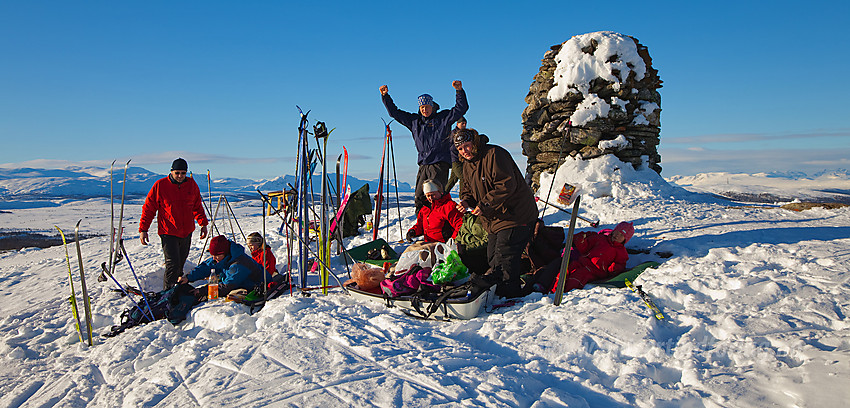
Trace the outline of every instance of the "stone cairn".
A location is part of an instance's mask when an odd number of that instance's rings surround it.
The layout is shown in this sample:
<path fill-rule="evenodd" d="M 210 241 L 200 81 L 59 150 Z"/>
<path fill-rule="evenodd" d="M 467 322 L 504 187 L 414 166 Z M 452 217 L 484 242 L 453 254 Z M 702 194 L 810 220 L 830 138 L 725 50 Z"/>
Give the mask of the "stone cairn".
<path fill-rule="evenodd" d="M 586 160 L 612 153 L 622 161 L 630 163 L 636 168 L 644 164 L 642 156 L 648 156 L 648 166 L 660 174 L 661 158 L 657 151 L 660 129 L 661 98 L 658 90 L 662 85 L 657 70 L 653 69 L 647 48 L 632 37 L 610 32 L 600 32 L 577 36 L 561 44 L 554 45 L 544 55 L 541 68 L 535 76 L 525 100 L 528 105 L 522 113 L 523 132 L 521 136 L 523 153 L 529 159 L 525 179 L 536 190 L 539 186 L 540 174 L 545 171 L 555 172 L 560 154 Z M 569 90 L 560 96 L 552 97 L 550 91 L 556 86 L 555 77 L 564 68 L 558 69 L 559 53 L 570 41 L 578 41 L 570 44 L 610 69 L 606 78 L 597 76 L 583 84 L 567 84 Z M 617 47 L 600 47 L 600 42 L 613 37 L 629 47 L 632 40 L 636 49 L 631 55 L 633 59 L 640 58 L 646 66 L 636 68 L 632 62 L 624 62 L 620 55 L 598 55 Z M 589 120 L 587 115 L 573 115 L 595 103 L 608 106 Z M 621 134 L 627 143 L 604 143 L 600 149 L 600 142 L 617 140 Z M 626 78 L 620 78 L 622 71 L 628 71 Z"/>

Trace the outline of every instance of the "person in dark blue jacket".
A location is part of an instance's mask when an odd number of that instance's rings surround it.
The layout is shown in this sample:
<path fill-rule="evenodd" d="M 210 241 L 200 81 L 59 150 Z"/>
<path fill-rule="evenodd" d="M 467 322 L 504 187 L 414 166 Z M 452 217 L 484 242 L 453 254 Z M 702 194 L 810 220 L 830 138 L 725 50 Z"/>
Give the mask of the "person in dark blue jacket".
<path fill-rule="evenodd" d="M 420 167 L 417 174 L 415 196 L 416 213 L 427 201 L 422 190 L 422 182 L 429 179 L 438 180 L 443 186 L 447 183 L 452 160 L 450 150 L 452 142 L 449 136 L 452 124 L 463 116 L 468 111 L 468 102 L 460 80 L 451 82 L 456 91 L 456 104 L 452 109 L 435 112 L 433 98 L 428 93 L 418 96 L 419 108 L 419 113 L 415 114 L 398 109 L 389 94 L 387 85 L 382 85 L 379 89 L 381 93 L 383 102 L 390 116 L 411 131 L 418 153 L 417 163 Z"/>
<path fill-rule="evenodd" d="M 210 239 L 209 251 L 212 256 L 197 266 L 187 275 L 182 276 L 178 279 L 178 283 L 186 283 L 209 278 L 213 272 L 219 277 L 219 296 L 225 296 L 232 290 L 241 288 L 251 291 L 256 287 L 264 284 L 264 273 L 266 282 L 272 282 L 272 277 L 258 263 L 245 253 L 244 247 L 234 242 L 229 241 L 225 236 L 221 235 Z"/>
<path fill-rule="evenodd" d="M 455 184 L 462 181 L 462 164 L 459 159 L 459 154 L 453 142 L 450 147 L 450 154 L 452 162 L 451 167 L 451 175 L 445 188 L 445 192 L 450 192 Z M 457 122 L 454 129 L 451 131 L 450 138 L 452 140 L 455 133 L 460 130 L 467 128 L 467 121 L 465 117 L 461 117 Z"/>

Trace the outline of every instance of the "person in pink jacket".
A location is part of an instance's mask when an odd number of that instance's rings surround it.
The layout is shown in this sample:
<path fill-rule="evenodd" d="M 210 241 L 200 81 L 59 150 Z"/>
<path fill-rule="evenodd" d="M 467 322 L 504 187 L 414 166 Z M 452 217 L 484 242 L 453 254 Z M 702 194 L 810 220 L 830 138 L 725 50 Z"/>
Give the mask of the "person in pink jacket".
<path fill-rule="evenodd" d="M 590 231 L 577 233 L 574 237 L 570 260 L 566 273 L 564 292 L 578 288 L 582 288 L 589 282 L 612 277 L 625 271 L 628 258 L 628 254 L 624 246 L 634 234 L 633 224 L 629 222 L 621 222 L 612 230 L 603 230 L 597 233 Z M 558 276 L 561 260 L 560 258 L 538 274 L 535 280 L 534 289 L 541 292 L 556 292 Z"/>

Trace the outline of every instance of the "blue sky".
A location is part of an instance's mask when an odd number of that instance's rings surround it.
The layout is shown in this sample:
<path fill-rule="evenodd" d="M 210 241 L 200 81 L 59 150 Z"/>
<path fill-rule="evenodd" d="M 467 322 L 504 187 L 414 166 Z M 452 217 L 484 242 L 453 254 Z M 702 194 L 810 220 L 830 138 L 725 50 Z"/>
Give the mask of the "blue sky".
<path fill-rule="evenodd" d="M 662 80 L 661 152 L 664 177 L 705 172 L 814 171 L 850 167 L 850 115 L 846 112 L 850 87 L 848 78 L 850 9 L 846 2 L 735 2 L 534 2 L 523 5 L 519 2 L 266 2 L 178 1 L 112 2 L 0 1 L 0 135 L 3 141 L 0 163 L 21 163 L 35 160 L 68 161 L 107 166 L 115 158 L 164 173 L 175 156 L 185 157 L 195 172 L 212 171 L 214 177 L 270 178 L 293 173 L 299 105 L 333 129 L 329 150 L 334 157 L 346 146 L 351 154 L 350 173 L 361 178 L 376 178 L 383 144 L 382 118 L 389 118 L 379 98 L 379 86 L 386 83 L 399 108 L 415 111 L 417 95 L 428 92 L 445 108 L 453 103 L 452 79 L 462 80 L 470 101 L 469 123 L 514 153 L 524 170 L 519 141 L 523 100 L 547 48 L 579 34 L 607 29 L 633 36 L 647 46 Z M 393 128 L 399 177 L 413 182 L 416 167 L 414 147 L 408 131 L 397 123 Z"/>

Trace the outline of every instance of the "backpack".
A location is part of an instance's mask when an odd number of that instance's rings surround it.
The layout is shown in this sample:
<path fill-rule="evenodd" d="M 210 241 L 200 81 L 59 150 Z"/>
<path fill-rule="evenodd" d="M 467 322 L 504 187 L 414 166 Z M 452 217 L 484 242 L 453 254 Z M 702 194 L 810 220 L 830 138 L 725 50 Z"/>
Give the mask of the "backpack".
<path fill-rule="evenodd" d="M 168 319 L 172 325 L 177 325 L 185 319 L 192 307 L 206 300 L 205 294 L 188 284 L 180 284 L 160 292 L 148 292 L 133 306 L 124 311 L 120 316 L 121 324 L 111 327 L 110 332 L 104 334 L 105 337 L 113 337 L 132 327 L 152 321 L 150 317 L 153 313 L 153 320 Z M 150 310 L 146 307 L 150 304 Z"/>
<path fill-rule="evenodd" d="M 355 236 L 359 235 L 359 227 L 365 224 L 365 216 L 371 214 L 373 208 L 371 198 L 369 195 L 369 185 L 365 184 L 351 195 L 342 215 L 342 228 L 343 237 Z"/>
<path fill-rule="evenodd" d="M 468 212 L 463 215 L 462 225 L 458 233 L 456 241 L 464 246 L 466 250 L 474 250 L 487 247 L 488 238 L 488 234 L 484 229 L 481 221 L 478 217 Z"/>

